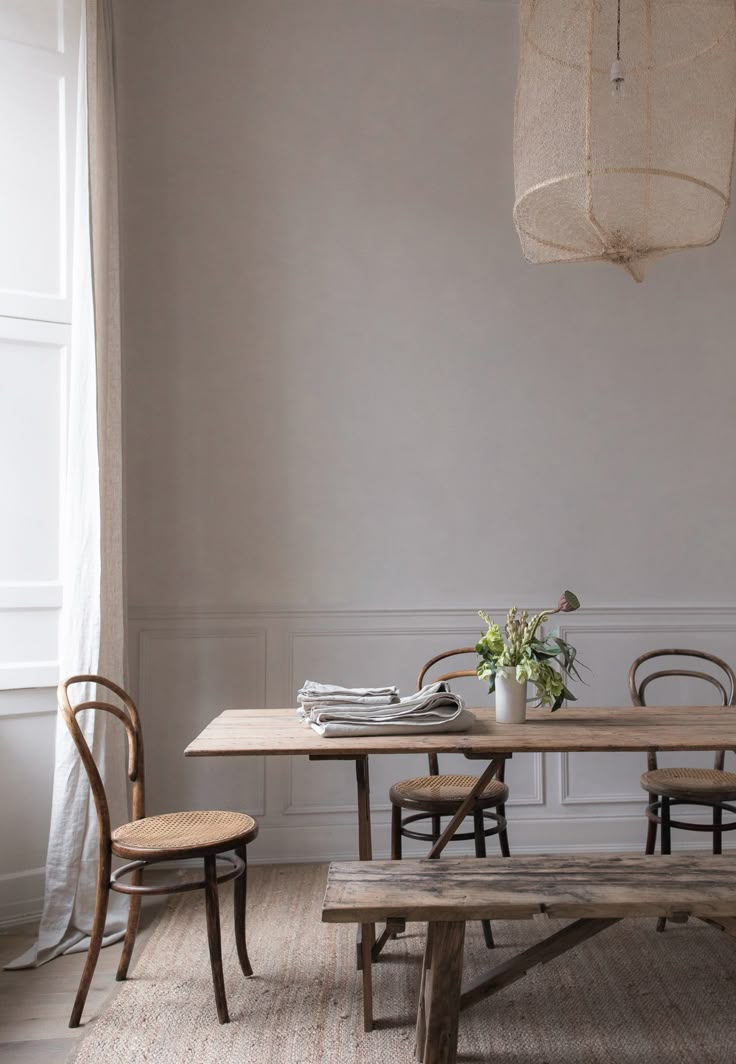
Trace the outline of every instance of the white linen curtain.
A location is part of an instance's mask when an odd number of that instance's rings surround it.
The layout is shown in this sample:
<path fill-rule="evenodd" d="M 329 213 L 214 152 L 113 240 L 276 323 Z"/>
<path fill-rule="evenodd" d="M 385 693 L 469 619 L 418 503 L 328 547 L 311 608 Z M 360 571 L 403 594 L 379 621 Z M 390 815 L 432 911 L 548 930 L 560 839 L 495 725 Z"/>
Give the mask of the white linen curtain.
<path fill-rule="evenodd" d="M 61 562 L 64 597 L 60 627 L 60 676 L 88 673 L 100 674 L 124 683 L 124 621 L 121 396 L 117 158 L 111 0 L 87 0 L 82 18 L 77 123 L 72 340 L 68 362 L 66 467 L 61 520 Z M 87 778 L 62 718 L 57 718 L 54 782 L 43 913 L 36 946 L 7 967 L 35 967 L 62 953 L 87 949 L 94 911 L 98 857 L 96 812 Z M 113 825 L 128 820 L 123 729 L 109 714 L 83 713 L 78 719 L 95 756 L 106 788 Z M 118 940 L 124 932 L 127 905 L 123 896 L 111 894 L 104 944 Z M 80 687 L 74 695 L 93 697 Z"/>

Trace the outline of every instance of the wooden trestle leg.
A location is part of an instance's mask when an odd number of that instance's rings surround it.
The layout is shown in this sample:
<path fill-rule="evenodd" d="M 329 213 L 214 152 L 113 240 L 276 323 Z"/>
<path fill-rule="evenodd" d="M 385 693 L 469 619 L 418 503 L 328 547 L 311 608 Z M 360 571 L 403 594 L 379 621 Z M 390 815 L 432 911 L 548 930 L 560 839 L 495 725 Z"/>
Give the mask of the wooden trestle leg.
<path fill-rule="evenodd" d="M 361 861 L 372 861 L 372 843 L 370 797 L 369 762 L 368 755 L 353 756 L 349 755 L 310 754 L 310 760 L 351 760 L 355 762 L 358 818 L 358 856 Z M 373 923 L 359 925 L 357 940 L 357 967 L 362 973 L 364 1029 L 370 1032 L 373 1028 L 372 983 L 372 960 L 376 944 L 375 927 Z"/>
<path fill-rule="evenodd" d="M 455 921 L 429 923 L 423 966 L 416 1028 L 415 1057 L 422 1064 L 456 1064 L 459 1017 L 460 1011 L 481 1001 L 521 978 L 536 965 L 546 963 L 617 922 L 619 918 L 587 918 L 576 921 L 519 954 L 501 963 L 491 972 L 475 980 L 463 991 L 461 987 L 465 922 Z"/>
<path fill-rule="evenodd" d="M 423 969 L 416 1032 L 415 1057 L 424 1064 L 456 1064 L 465 926 L 465 921 L 429 923 Z"/>
<path fill-rule="evenodd" d="M 359 860 L 372 861 L 372 841 L 370 807 L 369 761 L 367 756 L 355 758 L 358 813 L 358 828 Z M 364 1030 L 370 1032 L 373 1028 L 372 977 L 372 952 L 375 939 L 375 924 L 369 923 L 360 926 L 358 945 L 358 966 L 362 973 Z"/>

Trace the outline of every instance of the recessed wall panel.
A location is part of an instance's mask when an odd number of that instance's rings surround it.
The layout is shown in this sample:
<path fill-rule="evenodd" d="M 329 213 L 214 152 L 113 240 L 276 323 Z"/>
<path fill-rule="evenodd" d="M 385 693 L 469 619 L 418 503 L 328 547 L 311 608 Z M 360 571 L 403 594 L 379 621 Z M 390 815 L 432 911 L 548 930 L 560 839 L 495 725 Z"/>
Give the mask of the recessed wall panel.
<path fill-rule="evenodd" d="M 227 708 L 263 707 L 265 698 L 265 633 L 261 630 L 243 630 L 142 632 L 140 639 L 140 693 L 139 704 L 145 740 L 149 813 L 188 809 L 233 809 L 253 814 L 263 812 L 263 759 L 234 757 L 184 758 L 184 749 L 211 719 Z"/>
<path fill-rule="evenodd" d="M 62 5 L 59 0 L 4 0 L 0 5 L 0 40 L 55 51 L 63 46 L 63 34 L 60 19 Z"/>
<path fill-rule="evenodd" d="M 21 294 L 61 298 L 66 292 L 66 237 L 65 114 L 64 79 L 55 63 L 49 63 L 46 54 L 6 47 L 0 41 L 0 136 L 5 157 L 13 160 L 13 166 L 0 166 L 0 231 L 3 235 L 0 245 L 0 291 L 6 295 Z"/>
<path fill-rule="evenodd" d="M 687 624 L 646 627 L 586 624 L 582 621 L 562 628 L 563 633 L 578 649 L 579 658 L 591 670 L 584 673 L 588 686 L 576 685 L 575 690 L 581 705 L 630 705 L 628 674 L 631 663 L 643 653 L 656 649 L 670 647 L 707 650 L 736 664 L 734 627 Z M 646 753 L 571 753 L 562 755 L 561 802 L 572 805 L 645 801 L 645 793 L 640 786 L 640 776 L 647 768 Z M 685 678 L 658 681 L 649 688 L 646 699 L 653 705 L 713 704 L 717 699 L 710 685 Z M 663 767 L 676 765 L 713 766 L 713 756 L 705 753 L 666 753 L 659 755 L 659 762 Z M 653 669 L 666 669 L 669 663 L 663 658 Z M 690 662 L 686 667 L 700 669 L 700 665 Z"/>
<path fill-rule="evenodd" d="M 0 379 L 5 383 L 0 390 L 0 500 L 12 500 L 12 504 L 0 524 L 0 581 L 24 581 L 55 580 L 58 575 L 58 522 L 60 455 L 60 395 L 62 350 L 60 346 L 32 341 L 3 338 L 0 320 Z"/>

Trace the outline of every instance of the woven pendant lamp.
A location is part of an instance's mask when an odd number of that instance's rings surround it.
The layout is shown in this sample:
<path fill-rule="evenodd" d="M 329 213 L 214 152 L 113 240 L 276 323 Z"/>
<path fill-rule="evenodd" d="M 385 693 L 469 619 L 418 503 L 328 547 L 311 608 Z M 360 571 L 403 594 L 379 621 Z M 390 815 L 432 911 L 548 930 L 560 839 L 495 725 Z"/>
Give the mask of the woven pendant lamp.
<path fill-rule="evenodd" d="M 639 282 L 651 260 L 670 252 L 708 245 L 718 239 L 729 203 L 736 119 L 736 0 L 521 0 L 521 49 L 516 100 L 514 139 L 515 193 L 514 219 L 525 256 L 532 263 L 610 261 L 623 267 Z"/>

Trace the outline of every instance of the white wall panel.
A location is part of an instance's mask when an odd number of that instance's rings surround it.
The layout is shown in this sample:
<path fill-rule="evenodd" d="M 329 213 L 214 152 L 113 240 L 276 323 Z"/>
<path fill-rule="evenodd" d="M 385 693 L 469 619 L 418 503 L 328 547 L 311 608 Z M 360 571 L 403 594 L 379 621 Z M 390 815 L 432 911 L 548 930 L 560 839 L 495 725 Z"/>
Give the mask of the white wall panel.
<path fill-rule="evenodd" d="M 26 661 L 56 661 L 58 634 L 58 611 L 54 609 L 26 609 L 4 610 L 0 609 L 0 643 L 3 660 L 8 663 L 16 663 Z"/>
<path fill-rule="evenodd" d="M 63 49 L 64 38 L 62 14 L 65 5 L 57 0 L 4 0 L 0 6 L 0 40 L 54 51 Z"/>
<path fill-rule="evenodd" d="M 48 327 L 45 323 L 19 322 L 0 318 L 0 378 L 6 385 L 0 389 L 0 498 L 9 502 L 11 509 L 6 520 L 0 521 L 0 581 L 52 581 L 58 579 L 58 523 L 60 464 L 61 403 L 67 327 Z"/>
<path fill-rule="evenodd" d="M 80 0 L 36 0 L 32 3 L 4 0 L 0 6 L 0 132 L 5 158 L 13 162 L 0 168 L 0 303 L 0 314 L 53 321 L 70 321 L 71 231 L 78 47 Z"/>
<path fill-rule="evenodd" d="M 5 238 L 0 245 L 0 290 L 4 296 L 27 295 L 59 300 L 66 294 L 66 235 L 65 198 L 59 192 L 65 188 L 64 127 L 64 87 L 55 62 L 45 53 L 32 53 L 30 58 L 25 49 L 12 49 L 0 43 L 0 128 L 3 132 L 5 150 L 15 163 L 12 167 L 3 167 L 0 190 Z"/>

